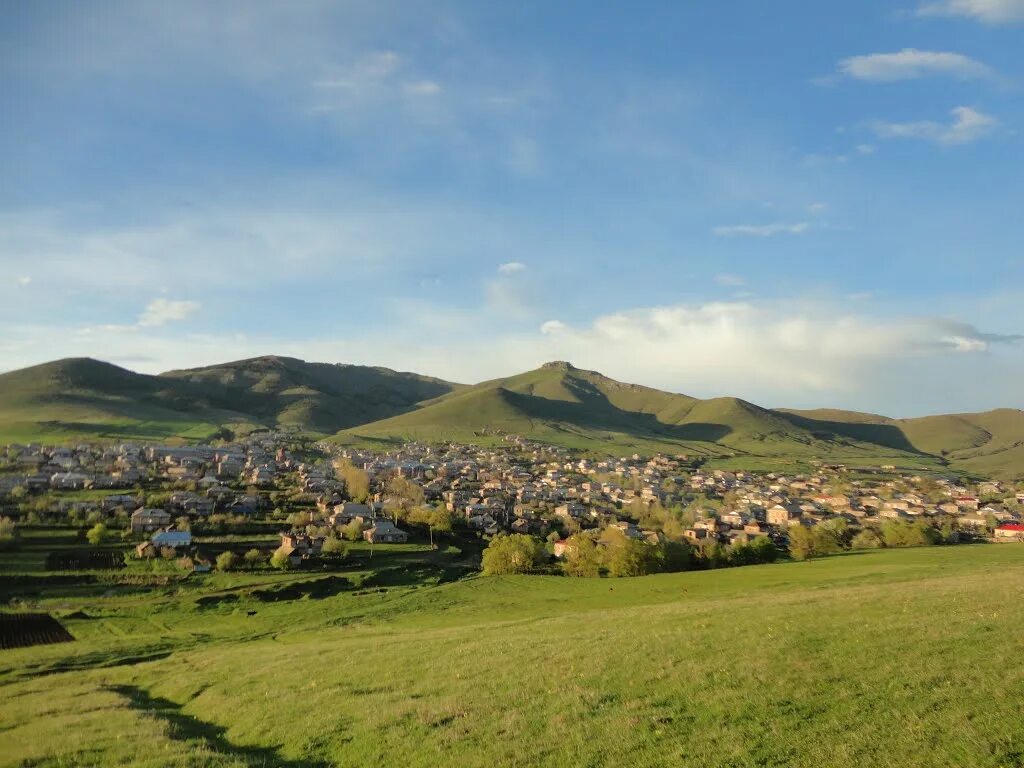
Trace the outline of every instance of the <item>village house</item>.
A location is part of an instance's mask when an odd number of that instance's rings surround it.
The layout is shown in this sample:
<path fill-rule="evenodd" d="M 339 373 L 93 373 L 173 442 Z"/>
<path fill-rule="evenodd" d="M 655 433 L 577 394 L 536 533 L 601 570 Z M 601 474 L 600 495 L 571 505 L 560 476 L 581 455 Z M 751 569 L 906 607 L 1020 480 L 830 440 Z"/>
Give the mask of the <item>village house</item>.
<path fill-rule="evenodd" d="M 131 529 L 133 533 L 146 533 L 155 531 L 163 528 L 169 525 L 171 521 L 171 515 L 166 510 L 155 508 L 139 508 L 131 515 Z"/>
<path fill-rule="evenodd" d="M 1024 525 L 1017 523 L 1006 523 L 995 527 L 993 539 L 998 542 L 1024 542 Z"/>
<path fill-rule="evenodd" d="M 408 539 L 408 533 L 396 527 L 393 522 L 385 518 L 375 520 L 370 528 L 363 532 L 363 538 L 370 543 L 406 543 Z"/>

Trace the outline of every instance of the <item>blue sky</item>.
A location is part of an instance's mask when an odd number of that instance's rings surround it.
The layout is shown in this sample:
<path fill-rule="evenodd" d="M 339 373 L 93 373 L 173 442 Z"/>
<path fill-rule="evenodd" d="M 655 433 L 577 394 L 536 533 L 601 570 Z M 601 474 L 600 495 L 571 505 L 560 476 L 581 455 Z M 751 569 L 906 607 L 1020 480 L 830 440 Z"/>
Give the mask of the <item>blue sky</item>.
<path fill-rule="evenodd" d="M 842 406 L 898 415 L 1022 406 L 1024 310 L 1024 140 L 1024 0 L 917 0 L 849 3 L 745 2 L 686 3 L 80 2 L 5 5 L 0 38 L 0 370 L 64 356 L 90 355 L 149 372 L 264 354 L 381 365 L 470 381 L 518 372 L 550 359 L 563 359 L 626 380 L 702 396 L 734 394 L 771 406 Z"/>

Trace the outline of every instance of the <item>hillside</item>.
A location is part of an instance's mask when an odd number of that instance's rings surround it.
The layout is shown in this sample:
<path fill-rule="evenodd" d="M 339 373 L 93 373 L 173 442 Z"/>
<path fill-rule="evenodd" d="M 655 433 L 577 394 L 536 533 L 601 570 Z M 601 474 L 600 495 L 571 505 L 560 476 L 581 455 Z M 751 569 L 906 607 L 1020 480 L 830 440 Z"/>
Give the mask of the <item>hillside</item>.
<path fill-rule="evenodd" d="M 837 410 L 817 411 L 784 411 L 794 422 L 810 429 L 821 428 L 856 439 L 937 456 L 956 470 L 998 477 L 1019 477 L 1024 475 L 1024 411 L 1013 409 L 998 409 L 982 413 L 941 415 L 907 419 L 893 419 L 882 416 Z"/>
<path fill-rule="evenodd" d="M 71 440 L 90 437 L 110 437 L 207 439 L 213 435 L 290 424 L 305 430 L 327 433 L 406 411 L 418 402 L 452 391 L 456 385 L 427 377 L 380 368 L 309 363 L 289 358 L 263 357 L 213 366 L 172 372 L 156 376 L 135 373 L 110 364 L 86 358 L 60 360 L 0 375 L 0 440 Z"/>
<path fill-rule="evenodd" d="M 705 400 L 615 381 L 595 372 L 577 369 L 566 362 L 554 362 L 516 376 L 489 381 L 428 402 L 412 412 L 345 431 L 337 438 L 342 441 L 377 440 L 464 440 L 497 439 L 503 434 L 514 434 L 563 445 L 594 450 L 662 450 L 709 457 L 740 456 L 758 457 L 845 458 L 866 461 L 921 461 L 921 453 L 905 442 L 891 444 L 828 429 L 827 424 L 766 409 L 737 398 L 724 397 Z"/>
<path fill-rule="evenodd" d="M 311 363 L 292 358 L 268 356 L 200 368 L 172 371 L 162 374 L 161 378 L 187 383 L 213 401 L 231 406 L 262 424 L 296 425 L 304 429 L 327 433 L 406 412 L 418 403 L 456 390 L 459 386 L 435 378 L 381 368 L 339 364 Z"/>
<path fill-rule="evenodd" d="M 558 361 L 524 373 L 469 386 L 384 368 L 307 362 L 289 357 L 267 356 L 151 376 L 135 373 L 107 363 L 84 358 L 60 360 L 0 375 L 0 441 L 40 440 L 62 442 L 95 437 L 196 440 L 282 426 L 333 436 L 341 443 L 388 445 L 403 440 L 495 442 L 510 434 L 586 451 L 622 453 L 663 451 L 705 457 L 716 467 L 797 468 L 817 459 L 860 465 L 894 464 L 906 468 L 939 469 L 946 467 L 976 475 L 1015 478 L 1024 476 L 1024 412 L 1010 409 L 907 419 L 832 409 L 808 410 L 768 409 L 734 397 L 702 399 L 622 382 Z"/>
<path fill-rule="evenodd" d="M 137 569 L 132 588 L 65 579 L 33 568 L 31 556 L 0 553 L 0 567 L 13 591 L 31 594 L 35 610 L 50 612 L 66 625 L 76 641 L 2 651 L 0 718 L 6 734 L 0 766 L 314 766 L 660 766 L 1017 766 L 1024 746 L 1024 722 L 1016 716 L 1024 684 L 1012 661 L 1019 653 L 1024 610 L 1015 595 L 1024 576 L 1024 546 L 1004 544 L 868 551 L 811 561 L 621 579 L 593 579 L 544 576 L 474 577 L 446 583 L 435 568 L 394 567 L 413 554 L 377 549 L 371 569 L 337 573 L 214 572 L 179 581 L 171 591 Z M 42 554 L 56 544 L 40 540 Z M 425 548 L 424 558 L 445 556 Z"/>

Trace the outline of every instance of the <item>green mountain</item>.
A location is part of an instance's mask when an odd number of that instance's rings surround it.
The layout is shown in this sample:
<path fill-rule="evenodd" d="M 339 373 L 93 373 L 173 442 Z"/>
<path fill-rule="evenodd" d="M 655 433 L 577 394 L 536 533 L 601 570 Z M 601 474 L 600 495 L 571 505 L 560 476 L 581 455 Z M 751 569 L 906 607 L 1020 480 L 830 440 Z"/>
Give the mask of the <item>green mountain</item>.
<path fill-rule="evenodd" d="M 1013 409 L 998 409 L 981 413 L 941 415 L 907 419 L 893 419 L 882 416 L 837 410 L 785 411 L 798 424 L 818 426 L 838 434 L 935 456 L 955 469 L 979 474 L 1006 477 L 1024 477 L 1024 411 Z"/>
<path fill-rule="evenodd" d="M 61 360 L 0 375 L 0 442 L 38 440 L 66 442 L 84 438 L 205 439 L 286 425 L 329 436 L 341 443 L 386 445 L 408 440 L 495 443 L 511 435 L 594 452 L 621 453 L 665 451 L 704 457 L 717 466 L 760 468 L 797 467 L 816 459 L 859 465 L 893 464 L 905 468 L 939 469 L 944 467 L 979 475 L 1024 478 L 1024 411 L 1010 410 L 904 419 L 839 410 L 770 410 L 734 397 L 700 399 L 621 382 L 557 361 L 532 371 L 467 387 L 428 377 L 381 368 L 306 362 L 292 358 L 269 356 L 150 376 L 91 359 Z"/>
<path fill-rule="evenodd" d="M 458 386 L 432 378 L 380 368 L 306 363 L 292 358 L 263 357 L 208 367 L 171 372 L 157 376 L 140 374 L 88 358 L 60 360 L 0 375 L 0 440 L 66 440 L 91 437 L 167 438 L 205 439 L 218 435 L 289 424 L 324 434 L 410 410 L 420 401 L 452 391 Z"/>
<path fill-rule="evenodd" d="M 741 399 L 725 397 L 704 400 L 615 381 L 595 372 L 577 369 L 565 362 L 555 362 L 517 376 L 489 381 L 434 399 L 411 412 L 341 432 L 337 439 L 343 442 L 425 440 L 500 440 L 504 435 L 513 434 L 576 448 L 613 451 L 668 451 L 712 458 L 750 467 L 773 465 L 781 459 L 804 461 L 820 459 L 866 464 L 890 463 L 911 467 L 939 467 L 943 458 L 920 448 L 884 418 L 858 413 L 838 420 L 834 411 L 817 415 L 766 409 Z"/>

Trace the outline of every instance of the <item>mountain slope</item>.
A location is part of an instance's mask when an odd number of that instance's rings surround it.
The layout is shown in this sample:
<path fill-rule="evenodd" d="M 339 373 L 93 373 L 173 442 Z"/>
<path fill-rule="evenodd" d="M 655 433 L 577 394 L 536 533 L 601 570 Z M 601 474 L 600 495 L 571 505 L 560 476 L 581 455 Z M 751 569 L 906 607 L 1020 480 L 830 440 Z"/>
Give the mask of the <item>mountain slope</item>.
<path fill-rule="evenodd" d="M 201 438 L 217 433 L 219 422 L 238 420 L 236 414 L 217 413 L 198 405 L 179 387 L 158 377 L 134 373 L 110 364 L 86 358 L 73 358 L 48 363 L 0 375 L 0 434 L 11 440 L 42 439 L 62 440 L 101 435 L 160 438 L 174 436 Z"/>
<path fill-rule="evenodd" d="M 337 435 L 338 442 L 423 440 L 494 441 L 512 434 L 567 447 L 615 453 L 667 451 L 708 457 L 742 466 L 780 466 L 820 459 L 858 464 L 889 463 L 910 467 L 950 468 L 979 475 L 1024 478 L 1024 411 L 1010 409 L 905 419 L 833 409 L 773 411 L 734 397 L 700 399 L 622 382 L 557 361 L 535 370 L 467 387 L 424 376 L 381 368 L 307 362 L 273 355 L 150 376 L 86 358 L 60 360 L 0 375 L 0 442 L 35 440 L 64 442 L 95 437 L 154 439 L 206 439 L 288 424 L 305 431 Z"/>
<path fill-rule="evenodd" d="M 350 426 L 408 411 L 420 401 L 452 391 L 456 386 L 437 379 L 377 368 L 343 365 L 313 364 L 289 358 L 265 357 L 153 376 L 135 373 L 110 364 L 86 358 L 60 360 L 0 375 L 0 437 L 12 440 L 60 440 L 94 436 L 154 438 L 179 437 L 200 439 L 254 428 L 294 425 L 304 430 L 332 433 Z"/>
<path fill-rule="evenodd" d="M 338 364 L 310 363 L 293 358 L 270 356 L 244 360 L 201 368 L 172 371 L 162 374 L 161 378 L 187 383 L 204 392 L 211 404 L 224 405 L 230 404 L 261 423 L 298 425 L 303 428 L 327 433 L 406 412 L 418 403 L 456 390 L 460 386 L 434 378 L 382 368 Z"/>
<path fill-rule="evenodd" d="M 834 410 L 820 411 L 784 411 L 786 415 L 796 423 L 812 428 L 816 426 L 855 438 L 938 456 L 952 467 L 962 471 L 999 477 L 1024 477 L 1024 411 L 1013 409 L 996 409 L 989 412 L 941 415 L 906 419 L 892 419 L 876 415 Z"/>
<path fill-rule="evenodd" d="M 769 410 L 739 399 L 726 397 L 705 400 L 618 382 L 592 371 L 579 370 L 565 362 L 554 362 L 520 375 L 489 381 L 423 404 L 417 411 L 346 430 L 338 440 L 465 440 L 513 434 L 562 445 L 585 448 L 664 450 L 710 456 L 745 454 L 756 456 L 826 457 L 917 456 L 913 447 L 895 448 L 824 429 L 814 421 L 803 424 L 789 414 Z"/>

